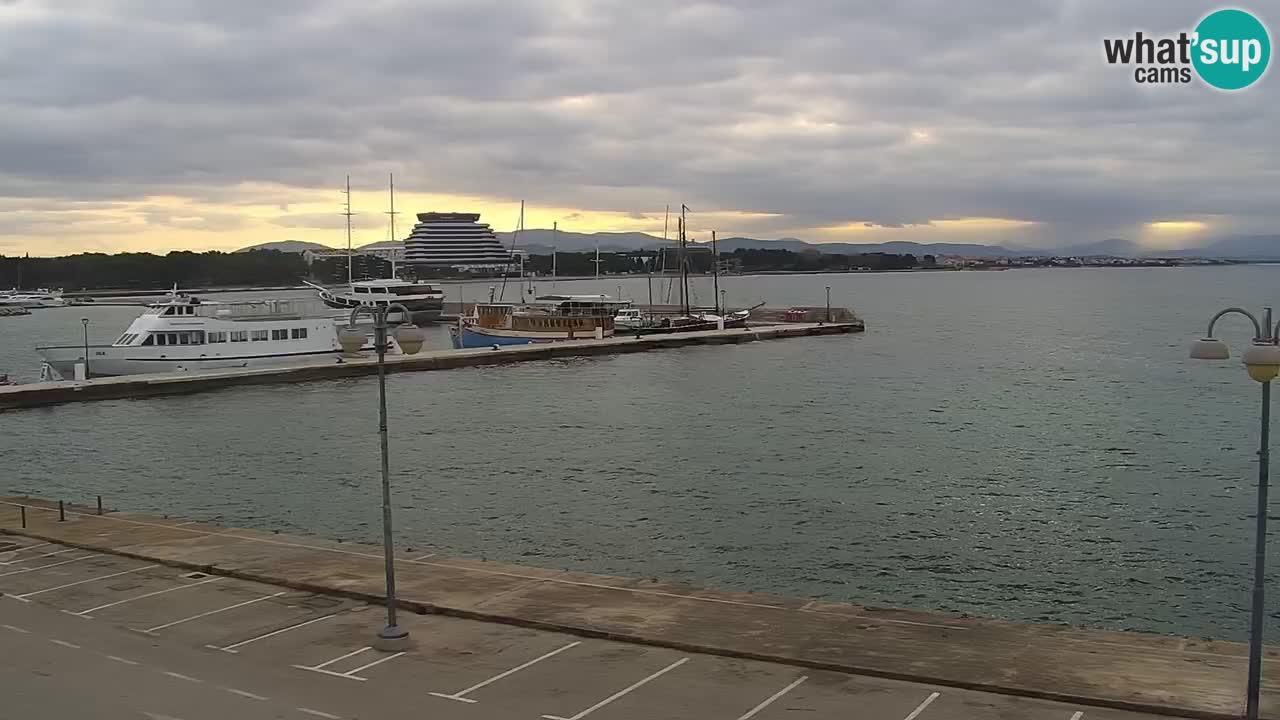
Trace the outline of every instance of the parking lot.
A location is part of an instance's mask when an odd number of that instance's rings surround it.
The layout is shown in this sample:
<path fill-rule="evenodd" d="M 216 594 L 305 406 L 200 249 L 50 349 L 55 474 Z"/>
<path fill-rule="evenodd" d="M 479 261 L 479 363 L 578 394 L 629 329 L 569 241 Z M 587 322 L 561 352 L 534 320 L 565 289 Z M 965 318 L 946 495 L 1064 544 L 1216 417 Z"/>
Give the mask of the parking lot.
<path fill-rule="evenodd" d="M 230 688 L 231 701 L 252 705 L 287 695 L 289 710 L 301 717 L 424 717 L 624 720 L 631 718 L 705 718 L 710 720 L 880 718 L 887 720 L 931 720 L 1014 717 L 1053 720 L 1117 720 L 1153 716 L 704 655 L 435 615 L 400 614 L 401 624 L 410 631 L 414 644 L 405 652 L 380 652 L 370 642 L 385 620 L 382 607 L 22 539 L 0 538 L 0 631 L 31 640 L 42 633 L 31 613 L 56 611 L 66 621 L 48 624 L 64 636 L 45 639 L 95 653 L 126 670 L 151 671 L 176 683 L 200 681 L 188 667 L 152 668 L 123 649 L 74 640 L 80 627 L 106 626 L 136 638 L 142 644 L 95 635 L 103 645 L 185 649 L 182 661 L 210 673 L 242 673 L 256 686 Z M 177 718 L 218 717 L 196 703 Z M 4 665 L 21 666 L 22 654 L 5 653 Z"/>

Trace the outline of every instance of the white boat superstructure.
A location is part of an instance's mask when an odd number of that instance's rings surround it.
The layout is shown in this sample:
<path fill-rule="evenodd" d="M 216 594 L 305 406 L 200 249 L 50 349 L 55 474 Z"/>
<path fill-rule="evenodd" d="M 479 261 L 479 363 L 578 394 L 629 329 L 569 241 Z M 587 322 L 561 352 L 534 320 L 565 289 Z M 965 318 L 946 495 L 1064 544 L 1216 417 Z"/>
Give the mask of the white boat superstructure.
<path fill-rule="evenodd" d="M 49 346 L 36 348 L 48 366 L 64 379 L 74 377 L 76 365 L 84 363 L 88 351 L 88 376 L 93 377 L 277 365 L 305 359 L 339 354 L 336 319 L 319 314 L 315 303 L 303 300 L 270 300 L 228 303 L 210 302 L 178 295 L 166 302 L 149 306 L 112 345 Z"/>
<path fill-rule="evenodd" d="M 344 290 L 326 288 L 320 285 L 304 281 L 308 285 L 315 289 L 320 300 L 331 308 L 349 310 L 359 306 L 374 307 L 397 303 L 405 306 L 414 316 L 415 321 L 437 321 L 443 311 L 444 293 L 440 288 L 427 283 L 393 278 L 355 281 Z"/>
<path fill-rule="evenodd" d="M 30 308 L 59 307 L 65 304 L 61 290 L 39 289 L 31 291 L 13 291 L 0 295 L 0 306 L 14 306 Z"/>

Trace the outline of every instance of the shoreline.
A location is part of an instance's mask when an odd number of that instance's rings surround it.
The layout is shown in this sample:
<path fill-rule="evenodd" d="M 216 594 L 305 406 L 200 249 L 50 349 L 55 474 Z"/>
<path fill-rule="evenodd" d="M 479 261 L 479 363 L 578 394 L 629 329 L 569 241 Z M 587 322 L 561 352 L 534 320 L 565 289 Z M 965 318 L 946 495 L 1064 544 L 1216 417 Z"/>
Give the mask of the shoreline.
<path fill-rule="evenodd" d="M 845 275 L 959 272 L 982 272 L 1037 269 L 1061 270 L 1120 269 L 1176 269 L 1249 265 L 1276 265 L 1279 261 L 1258 260 L 1254 261 L 1231 261 L 1208 263 L 1192 262 L 1175 264 L 1143 263 L 1119 265 L 990 265 L 963 267 L 926 267 L 891 269 L 805 270 L 765 270 L 736 273 L 722 273 L 721 278 L 799 275 Z M 68 298 L 101 297 L 106 298 L 163 296 L 171 292 L 171 287 L 147 289 L 109 288 L 104 289 L 64 291 L 63 296 Z M 638 273 L 593 276 L 528 276 L 523 279 L 538 282 L 558 281 L 573 282 L 580 281 L 634 279 L 668 280 L 679 276 L 671 273 L 649 275 Z M 190 295 L 241 292 L 282 292 L 311 289 L 306 285 L 232 286 L 180 289 Z M 427 278 L 425 282 L 446 285 L 469 284 L 503 280 L 501 276 L 489 277 L 472 277 Z M 710 273 L 690 274 L 691 278 L 712 278 Z M 521 279 L 516 277 L 507 277 L 508 281 Z"/>

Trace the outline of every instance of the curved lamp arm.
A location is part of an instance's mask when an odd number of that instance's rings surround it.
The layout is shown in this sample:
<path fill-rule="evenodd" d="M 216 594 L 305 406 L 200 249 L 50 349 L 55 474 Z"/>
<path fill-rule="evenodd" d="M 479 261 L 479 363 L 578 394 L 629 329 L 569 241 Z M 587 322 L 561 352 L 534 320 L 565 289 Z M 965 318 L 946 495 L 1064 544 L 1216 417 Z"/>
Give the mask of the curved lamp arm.
<path fill-rule="evenodd" d="M 394 310 L 399 311 L 404 318 L 411 318 L 411 313 L 406 307 L 399 303 L 391 303 L 384 306 L 372 306 L 359 305 L 353 308 L 349 320 L 349 326 L 355 326 L 358 317 L 363 311 L 378 320 L 380 318 L 384 324 L 388 315 Z M 405 323 L 401 320 L 397 325 Z"/>
<path fill-rule="evenodd" d="M 1251 321 L 1255 329 L 1254 341 L 1262 341 L 1268 339 L 1264 336 L 1264 332 L 1262 324 L 1255 315 L 1244 309 L 1237 307 L 1232 307 L 1223 310 L 1214 315 L 1209 323 L 1206 338 L 1213 338 L 1213 333 L 1216 322 L 1221 318 L 1229 314 L 1238 314 L 1243 315 Z M 1280 327 L 1280 322 L 1276 324 Z M 1276 337 L 1273 333 L 1272 337 Z"/>

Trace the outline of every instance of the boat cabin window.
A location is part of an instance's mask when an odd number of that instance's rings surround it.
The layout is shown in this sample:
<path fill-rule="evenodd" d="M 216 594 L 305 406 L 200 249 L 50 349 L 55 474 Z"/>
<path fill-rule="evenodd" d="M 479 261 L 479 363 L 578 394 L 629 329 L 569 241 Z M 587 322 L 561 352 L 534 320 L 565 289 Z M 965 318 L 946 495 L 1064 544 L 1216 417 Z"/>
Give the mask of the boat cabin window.
<path fill-rule="evenodd" d="M 246 342 L 248 339 L 248 331 L 230 331 L 230 342 Z"/>
<path fill-rule="evenodd" d="M 227 342 L 227 331 L 212 331 L 207 333 L 207 342 L 211 344 L 216 343 L 223 343 Z"/>
<path fill-rule="evenodd" d="M 391 292 L 397 295 L 403 296 L 410 295 L 417 295 L 429 292 L 429 290 L 410 285 L 396 287 L 391 289 Z"/>
<path fill-rule="evenodd" d="M 354 286 L 353 289 L 355 293 L 360 294 L 368 293 L 369 291 L 368 289 L 362 286 Z"/>
<path fill-rule="evenodd" d="M 148 335 L 141 344 L 143 346 L 151 346 L 155 344 L 156 336 L 152 335 Z"/>
<path fill-rule="evenodd" d="M 302 328 L 292 328 L 292 339 L 303 339 L 307 338 L 308 329 L 304 327 Z"/>
<path fill-rule="evenodd" d="M 178 332 L 152 333 L 142 345 L 199 345 L 204 343 L 204 331 L 184 331 Z"/>
<path fill-rule="evenodd" d="M 252 330 L 251 333 L 251 341 L 264 341 L 268 340 L 268 330 Z"/>
<path fill-rule="evenodd" d="M 271 340 L 288 340 L 288 329 L 271 329 Z"/>

